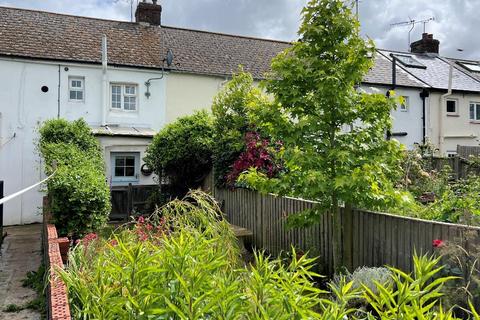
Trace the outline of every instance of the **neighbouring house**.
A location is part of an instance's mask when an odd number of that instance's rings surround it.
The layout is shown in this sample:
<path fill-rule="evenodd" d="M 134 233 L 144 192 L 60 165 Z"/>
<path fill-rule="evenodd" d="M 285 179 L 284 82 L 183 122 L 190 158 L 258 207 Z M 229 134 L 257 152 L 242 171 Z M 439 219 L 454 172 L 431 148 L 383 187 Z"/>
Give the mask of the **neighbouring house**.
<path fill-rule="evenodd" d="M 35 183 L 44 177 L 41 160 L 35 148 L 38 125 L 47 119 L 60 117 L 70 120 L 84 118 L 98 137 L 104 151 L 108 181 L 112 187 L 154 184 L 154 177 L 142 170 L 144 153 L 154 134 L 166 124 L 195 110 L 210 107 L 213 97 L 240 65 L 260 81 L 269 70 L 271 59 L 291 44 L 286 42 L 171 27 L 161 24 L 161 5 L 141 1 L 136 10 L 136 22 L 113 21 L 0 6 L 0 180 L 5 181 L 5 193 L 10 194 Z M 375 64 L 359 88 L 368 92 L 386 92 L 393 87 L 407 102 L 392 112 L 394 124 L 391 136 L 411 148 L 426 137 L 434 143 L 442 145 L 441 150 L 450 151 L 457 144 L 478 144 L 473 137 L 479 134 L 475 120 L 469 120 L 468 105 L 480 101 L 476 96 L 480 81 L 459 63 L 440 57 L 434 53 L 405 53 L 377 50 Z M 41 221 L 40 212 L 42 193 L 37 190 L 23 195 L 4 205 L 4 225 L 21 224 Z M 453 65 L 453 95 L 441 98 L 448 88 L 449 62 Z M 420 68 L 409 65 L 409 59 L 424 65 Z M 452 137 L 456 134 L 465 138 Z"/>

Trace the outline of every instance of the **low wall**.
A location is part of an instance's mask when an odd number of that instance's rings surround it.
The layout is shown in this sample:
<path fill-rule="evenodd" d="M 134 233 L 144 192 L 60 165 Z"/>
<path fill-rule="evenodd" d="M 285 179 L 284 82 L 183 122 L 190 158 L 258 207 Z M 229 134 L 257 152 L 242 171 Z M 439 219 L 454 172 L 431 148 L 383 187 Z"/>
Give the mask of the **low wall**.
<path fill-rule="evenodd" d="M 59 238 L 54 224 L 48 224 L 49 213 L 48 215 L 48 201 L 44 198 L 43 248 L 44 256 L 44 261 L 48 275 L 48 283 L 46 295 L 47 305 L 47 319 L 54 320 L 71 320 L 67 291 L 67 287 L 55 271 L 59 268 L 63 268 L 66 262 L 69 248 L 69 238 Z"/>

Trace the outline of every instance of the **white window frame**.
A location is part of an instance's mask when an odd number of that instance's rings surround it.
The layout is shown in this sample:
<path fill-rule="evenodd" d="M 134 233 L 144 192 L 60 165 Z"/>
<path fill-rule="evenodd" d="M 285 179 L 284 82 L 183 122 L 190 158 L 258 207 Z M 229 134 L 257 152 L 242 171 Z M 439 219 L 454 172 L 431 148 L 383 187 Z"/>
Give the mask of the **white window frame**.
<path fill-rule="evenodd" d="M 111 174 L 111 179 L 112 183 L 135 183 L 139 182 L 140 172 L 140 152 L 115 152 L 110 152 Z M 134 166 L 134 176 L 116 176 L 116 159 L 120 157 L 134 157 L 135 161 Z"/>
<path fill-rule="evenodd" d="M 69 76 L 68 79 L 68 96 L 69 102 L 76 102 L 81 103 L 85 102 L 85 77 L 75 76 Z M 72 99 L 71 96 L 71 92 L 73 91 L 78 92 L 82 92 L 82 99 Z M 81 85 L 81 87 L 73 87 L 72 84 L 73 81 L 80 81 Z"/>
<path fill-rule="evenodd" d="M 476 102 L 472 101 L 469 104 L 469 118 L 471 122 L 480 122 L 480 118 L 477 118 L 477 109 L 480 109 L 480 102 Z M 472 106 L 473 108 L 473 119 L 472 116 Z"/>
<path fill-rule="evenodd" d="M 138 84 L 134 83 L 120 83 L 112 82 L 114 83 L 110 83 L 110 109 L 115 111 L 128 112 L 138 112 L 139 106 L 139 96 L 138 91 L 139 87 Z M 114 107 L 113 104 L 113 87 L 120 87 L 120 107 Z M 125 98 L 127 98 L 128 97 L 135 97 L 135 109 L 125 109 Z M 135 89 L 135 94 L 127 93 L 126 87 L 134 87 Z"/>
<path fill-rule="evenodd" d="M 403 112 L 408 112 L 410 107 L 410 105 L 409 96 L 402 96 L 403 100 L 404 98 L 404 103 L 400 103 L 399 108 L 400 111 Z"/>
<path fill-rule="evenodd" d="M 447 116 L 457 116 L 459 113 L 459 103 L 458 99 L 446 99 L 445 104 L 445 111 Z M 448 112 L 448 101 L 454 101 L 455 103 L 455 111 L 453 112 Z"/>

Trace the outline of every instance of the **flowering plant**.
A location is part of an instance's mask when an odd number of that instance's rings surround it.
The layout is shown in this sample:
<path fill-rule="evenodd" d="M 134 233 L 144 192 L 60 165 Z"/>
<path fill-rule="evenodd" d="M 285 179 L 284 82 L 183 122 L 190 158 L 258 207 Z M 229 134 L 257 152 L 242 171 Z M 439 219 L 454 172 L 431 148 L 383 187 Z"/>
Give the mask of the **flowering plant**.
<path fill-rule="evenodd" d="M 267 139 L 262 138 L 258 132 L 252 131 L 245 134 L 245 139 L 246 149 L 233 164 L 232 170 L 227 177 L 227 183 L 230 187 L 235 185 L 239 176 L 244 172 L 251 168 L 255 168 L 260 172 L 264 173 L 267 177 L 271 178 L 277 175 L 283 167 L 275 160 L 274 153 L 280 151 L 282 145 L 280 141 L 273 144 Z"/>

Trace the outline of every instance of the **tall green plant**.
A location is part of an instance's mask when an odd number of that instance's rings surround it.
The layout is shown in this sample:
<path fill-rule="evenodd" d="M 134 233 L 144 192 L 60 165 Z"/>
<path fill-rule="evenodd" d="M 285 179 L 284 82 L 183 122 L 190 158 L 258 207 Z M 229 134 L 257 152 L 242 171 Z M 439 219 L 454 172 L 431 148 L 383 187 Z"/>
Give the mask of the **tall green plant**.
<path fill-rule="evenodd" d="M 204 111 L 200 111 L 191 115 L 179 118 L 174 122 L 168 125 L 155 135 L 154 139 L 147 149 L 145 161 L 152 170 L 160 177 L 165 177 L 169 178 L 175 196 L 184 196 L 189 189 L 198 187 L 205 176 L 211 169 L 212 162 L 213 128 L 211 115 Z"/>
<path fill-rule="evenodd" d="M 245 138 L 246 133 L 255 129 L 251 119 L 252 112 L 260 106 L 265 104 L 267 99 L 258 88 L 253 85 L 253 78 L 251 74 L 245 72 L 240 68 L 238 73 L 234 74 L 232 80 L 226 83 L 222 89 L 215 97 L 212 106 L 212 112 L 214 116 L 214 167 L 215 179 L 218 186 L 225 186 L 227 182 L 227 176 L 232 170 L 233 165 L 240 155 L 246 149 Z"/>
<path fill-rule="evenodd" d="M 98 140 L 94 137 L 86 122 L 82 119 L 71 122 L 62 119 L 46 120 L 40 129 L 39 149 L 45 161 L 45 170 L 47 174 L 51 174 L 56 170 L 55 175 L 47 181 L 47 192 L 51 201 L 50 208 L 52 215 L 52 223 L 56 224 L 58 230 L 61 235 L 77 237 L 101 228 L 107 222 L 111 207 L 110 200 L 110 193 L 105 174 L 105 167 Z"/>
<path fill-rule="evenodd" d="M 258 125 L 270 134 L 275 141 L 283 141 L 284 149 L 278 156 L 283 158 L 287 173 L 278 179 L 269 179 L 254 170 L 245 178 L 247 182 L 261 190 L 296 196 L 321 201 L 318 209 L 296 217 L 295 225 L 308 225 L 319 221 L 319 215 L 328 210 L 333 217 L 334 232 L 333 237 L 334 264 L 337 269 L 342 265 L 341 242 L 342 233 L 339 217 L 339 208 L 342 203 L 350 203 L 371 209 L 394 205 L 403 199 L 403 194 L 395 189 L 393 183 L 399 170 L 400 149 L 398 142 L 386 140 L 386 131 L 391 128 L 390 112 L 395 106 L 395 100 L 379 94 L 365 94 L 356 89 L 363 76 L 373 64 L 374 49 L 372 41 L 365 41 L 359 34 L 359 24 L 344 0 L 311 0 L 302 12 L 303 21 L 299 31 L 300 39 L 273 60 L 271 78 L 265 83 L 267 91 L 275 97 L 275 103 L 268 108 L 258 109 Z"/>

